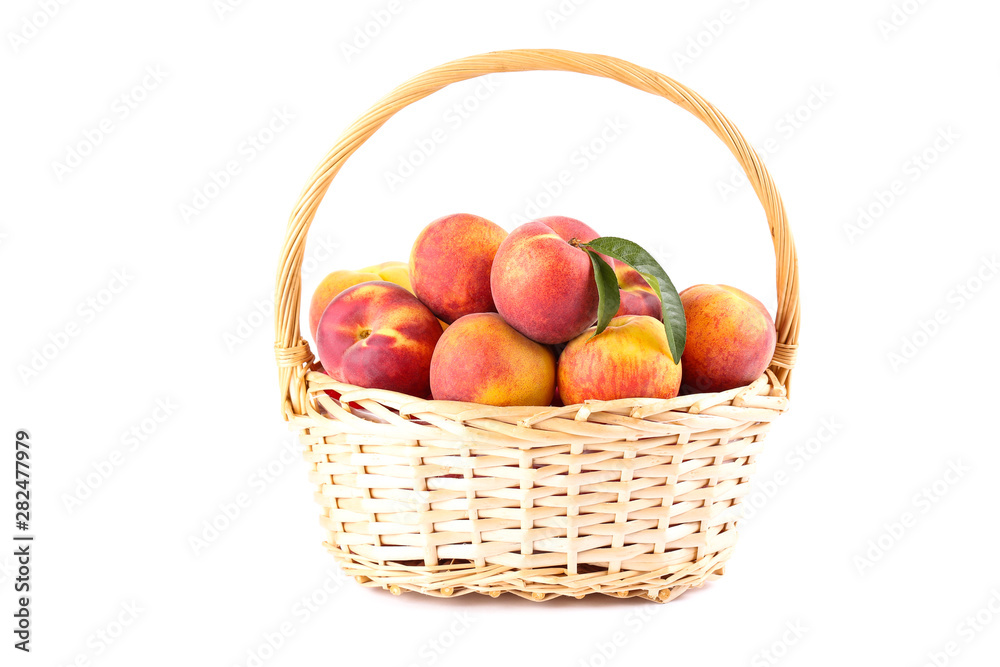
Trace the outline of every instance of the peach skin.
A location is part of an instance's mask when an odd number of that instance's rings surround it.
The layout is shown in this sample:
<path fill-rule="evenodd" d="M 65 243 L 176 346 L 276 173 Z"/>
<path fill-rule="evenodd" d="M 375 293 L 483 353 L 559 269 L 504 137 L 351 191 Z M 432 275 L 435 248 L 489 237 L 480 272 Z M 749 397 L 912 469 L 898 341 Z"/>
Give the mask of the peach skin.
<path fill-rule="evenodd" d="M 662 320 L 662 304 L 656 294 L 639 272 L 625 263 L 617 263 L 614 267 L 620 289 L 620 306 L 615 316 L 632 315 L 646 315 Z"/>
<path fill-rule="evenodd" d="M 682 358 L 684 369 L 684 389 L 686 393 L 718 392 L 750 384 L 761 376 L 770 363 L 776 344 L 775 326 L 769 313 L 760 301 L 739 289 L 724 285 L 696 285 L 683 290 L 680 294 L 687 322 L 687 339 Z"/>
<path fill-rule="evenodd" d="M 397 284 L 412 292 L 406 263 L 400 262 L 384 262 L 384 263 L 355 271 L 351 270 L 341 270 L 333 271 L 324 278 L 314 292 L 310 303 L 309 314 L 309 327 L 315 341 L 316 331 L 320 319 L 328 304 L 338 295 L 349 287 L 365 282 L 384 280 Z"/>
<path fill-rule="evenodd" d="M 613 318 L 604 332 L 594 337 L 596 327 L 589 329 L 568 343 L 559 358 L 557 378 L 559 395 L 565 405 L 578 404 L 590 399 L 611 400 L 626 398 L 671 398 L 676 396 L 680 387 L 682 371 L 680 364 L 673 361 L 662 322 L 654 317 L 629 315 Z"/>
<path fill-rule="evenodd" d="M 540 343 L 555 344 L 566 342 L 596 322 L 599 298 L 591 261 L 586 251 L 572 244 L 551 227 L 540 221 L 533 221 L 516 228 L 500 246 L 493 264 L 491 283 L 497 310 L 509 324 L 526 336 Z M 568 226 L 561 221 L 555 225 L 564 229 Z"/>
<path fill-rule="evenodd" d="M 567 242 L 577 241 L 586 243 L 600 237 L 598 233 L 580 220 L 564 216 L 547 216 L 533 220 L 546 225 Z M 616 268 L 616 260 L 605 255 L 598 253 L 612 268 Z"/>
<path fill-rule="evenodd" d="M 345 290 L 332 301 L 322 315 L 317 331 L 317 345 L 320 361 L 326 373 L 335 379 L 362 387 L 385 389 L 424 398 L 430 395 L 430 365 L 435 346 L 442 333 L 440 324 L 428 308 L 403 287 L 386 281 L 375 281 L 358 284 Z"/>
<path fill-rule="evenodd" d="M 555 383 L 555 356 L 549 348 L 527 338 L 508 325 L 499 314 L 493 313 L 468 314 L 454 322 L 442 335 L 433 355 L 430 372 L 431 389 L 434 399 L 462 401 L 498 406 L 530 405 L 547 406 L 552 402 Z"/>
<path fill-rule="evenodd" d="M 420 232 L 411 250 L 409 271 L 415 295 L 443 321 L 450 323 L 467 314 L 496 311 L 490 285 L 490 274 L 494 256 L 507 234 L 503 228 L 484 218 L 469 214 L 454 214 L 434 220 Z"/>
<path fill-rule="evenodd" d="M 403 287 L 412 293 L 414 293 L 410 279 L 408 263 L 399 261 L 389 261 L 361 269 L 360 273 L 369 273 L 378 275 L 380 279 L 389 282 L 399 285 Z"/>

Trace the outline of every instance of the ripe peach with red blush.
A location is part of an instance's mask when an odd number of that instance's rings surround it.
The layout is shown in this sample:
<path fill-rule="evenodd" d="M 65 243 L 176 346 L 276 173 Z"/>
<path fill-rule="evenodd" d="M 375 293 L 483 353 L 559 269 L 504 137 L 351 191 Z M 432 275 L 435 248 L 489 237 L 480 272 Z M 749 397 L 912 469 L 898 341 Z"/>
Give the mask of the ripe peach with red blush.
<path fill-rule="evenodd" d="M 430 374 L 432 392 L 435 399 L 462 401 L 499 406 L 528 405 L 548 405 L 552 402 L 555 385 L 555 356 L 550 348 L 529 339 L 511 327 L 498 313 L 480 313 L 465 316 L 454 322 L 442 335 L 434 352 Z"/>
<path fill-rule="evenodd" d="M 450 323 L 467 314 L 496 311 L 490 284 L 490 276 L 494 257 L 507 234 L 503 228 L 484 218 L 469 214 L 454 214 L 434 220 L 420 232 L 411 250 L 409 272 L 414 292 L 420 300 L 443 321 Z"/>
<path fill-rule="evenodd" d="M 574 219 L 558 218 L 529 222 L 515 229 L 500 246 L 493 264 L 491 284 L 497 310 L 511 326 L 532 340 L 548 344 L 562 343 L 578 335 L 596 321 L 599 298 L 590 257 L 587 252 L 570 241 L 582 242 L 579 236 L 597 237 L 593 230 Z"/>
<path fill-rule="evenodd" d="M 559 358 L 558 369 L 558 389 L 560 397 L 567 406 L 588 400 L 612 400 L 624 398 L 671 398 L 677 395 L 680 387 L 682 371 L 681 364 L 673 361 L 663 323 L 650 316 L 630 316 L 614 317 L 602 333 L 595 335 L 596 328 L 589 329 L 568 343 Z"/>
<path fill-rule="evenodd" d="M 404 262 L 386 262 L 358 270 L 336 270 L 327 275 L 321 282 L 314 292 L 310 303 L 309 316 L 310 331 L 315 341 L 317 326 L 324 311 L 331 301 L 348 288 L 354 285 L 366 282 L 383 280 L 397 284 L 412 292 L 407 266 Z"/>
<path fill-rule="evenodd" d="M 771 362 L 776 343 L 776 331 L 771 315 L 760 301 L 739 289 L 724 285 L 709 285 L 701 284 L 684 289 L 680 294 L 687 322 L 687 339 L 682 358 L 684 369 L 684 387 L 686 392 L 697 393 L 722 391 L 750 384 L 761 376 Z"/>
<path fill-rule="evenodd" d="M 320 361 L 328 375 L 337 380 L 364 387 L 396 391 L 424 398 L 430 394 L 430 364 L 434 349 L 442 333 L 441 325 L 431 311 L 412 294 L 400 286 L 383 280 L 358 284 L 345 290 L 328 305 L 321 318 L 317 330 L 317 344 Z"/>

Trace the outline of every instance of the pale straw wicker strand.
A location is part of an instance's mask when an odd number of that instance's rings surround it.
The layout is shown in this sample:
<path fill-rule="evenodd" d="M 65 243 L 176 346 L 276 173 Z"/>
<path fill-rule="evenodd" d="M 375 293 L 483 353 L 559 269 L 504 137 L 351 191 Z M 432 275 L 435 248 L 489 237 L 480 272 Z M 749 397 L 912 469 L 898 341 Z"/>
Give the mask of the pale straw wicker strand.
<path fill-rule="evenodd" d="M 595 593 L 666 601 L 719 575 L 734 548 L 739 507 L 769 426 L 788 406 L 786 387 L 795 360 L 799 321 L 796 253 L 779 193 L 756 153 L 730 121 L 697 94 L 664 75 L 612 57 L 555 50 L 518 50 L 491 53 L 458 60 L 424 72 L 387 95 L 348 129 L 313 174 L 291 216 L 277 276 L 276 349 L 283 416 L 300 432 L 330 551 L 347 573 L 366 585 L 446 597 L 477 592 L 495 597 L 506 591 L 533 601 Z M 320 371 L 299 329 L 301 269 L 307 231 L 326 190 L 346 160 L 396 112 L 450 84 L 487 74 L 535 70 L 567 71 L 606 77 L 668 99 L 698 117 L 727 145 L 742 166 L 765 211 L 775 249 L 778 344 L 770 370 L 752 385 L 720 393 L 683 396 L 668 400 L 633 399 L 551 408 L 498 407 L 429 400 L 336 382 Z M 338 401 L 325 394 L 326 389 L 340 393 Z"/>

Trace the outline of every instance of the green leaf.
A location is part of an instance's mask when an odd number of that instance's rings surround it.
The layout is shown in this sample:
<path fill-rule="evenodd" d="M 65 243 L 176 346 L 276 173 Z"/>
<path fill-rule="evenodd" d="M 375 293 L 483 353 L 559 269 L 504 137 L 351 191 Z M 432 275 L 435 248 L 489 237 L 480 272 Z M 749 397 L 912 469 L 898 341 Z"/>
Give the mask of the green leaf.
<path fill-rule="evenodd" d="M 594 269 L 595 280 L 598 288 L 599 298 L 598 321 L 595 336 L 603 332 L 620 307 L 620 294 L 618 281 L 614 269 L 602 258 L 597 253 L 587 251 Z"/>
<path fill-rule="evenodd" d="M 633 242 L 617 237 L 599 237 L 587 243 L 587 247 L 629 265 L 642 275 L 660 298 L 662 309 L 662 317 L 670 350 L 675 362 L 680 360 L 685 345 L 686 335 L 686 321 L 682 304 L 679 295 L 667 274 L 651 254 Z"/>

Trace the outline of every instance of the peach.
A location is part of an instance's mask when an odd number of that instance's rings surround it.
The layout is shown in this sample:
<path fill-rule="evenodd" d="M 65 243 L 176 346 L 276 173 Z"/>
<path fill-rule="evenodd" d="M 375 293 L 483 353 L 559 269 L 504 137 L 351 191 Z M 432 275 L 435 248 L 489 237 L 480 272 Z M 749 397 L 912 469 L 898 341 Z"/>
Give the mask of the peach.
<path fill-rule="evenodd" d="M 589 329 L 568 343 L 559 358 L 557 379 L 559 395 L 566 406 L 581 403 L 588 399 L 611 400 L 626 398 L 672 398 L 678 394 L 682 375 L 680 363 L 675 363 L 671 355 L 663 323 L 659 320 L 650 316 L 628 315 L 613 318 L 604 332 L 594 337 L 596 327 Z"/>
<path fill-rule="evenodd" d="M 508 233 L 503 228 L 484 218 L 469 214 L 454 214 L 434 220 L 421 231 L 412 247 L 409 265 L 414 294 L 441 319 L 450 323 L 467 314 L 496 311 L 490 285 L 490 273 L 495 254 Z"/>
<path fill-rule="evenodd" d="M 549 227 L 564 240 L 568 242 L 577 241 L 588 242 L 600 237 L 597 232 L 580 220 L 563 216 L 547 216 L 533 220 Z M 612 268 L 616 268 L 616 261 L 608 256 L 598 253 Z"/>
<path fill-rule="evenodd" d="M 310 331 L 315 341 L 317 327 L 324 311 L 331 301 L 342 292 L 351 286 L 365 282 L 384 280 L 397 284 L 412 292 L 406 263 L 400 262 L 384 262 L 384 263 L 355 271 L 351 270 L 337 270 L 327 275 L 315 290 L 310 303 L 309 316 Z"/>
<path fill-rule="evenodd" d="M 528 405 L 548 406 L 552 401 L 555 384 L 555 356 L 551 349 L 525 337 L 508 324 L 497 313 L 480 313 L 467 315 L 455 321 L 442 335 L 433 355 L 430 371 L 431 388 L 434 399 L 462 401 L 499 406 Z"/>
<path fill-rule="evenodd" d="M 684 390 L 690 393 L 716 392 L 743 386 L 749 384 L 761 376 L 770 363 L 775 348 L 776 338 L 775 326 L 769 313 L 760 301 L 739 289 L 724 285 L 702 285 L 688 287 L 680 293 L 687 323 L 687 337 L 682 359 L 684 367 Z"/>
<path fill-rule="evenodd" d="M 660 300 L 653 289 L 637 270 L 624 263 L 618 263 L 614 266 L 620 289 L 620 306 L 615 316 L 632 315 L 646 315 L 662 320 L 662 305 Z"/>
<path fill-rule="evenodd" d="M 390 261 L 360 269 L 361 273 L 370 273 L 378 275 L 381 280 L 387 281 L 402 286 L 413 294 L 413 290 L 409 274 L 408 262 Z"/>
<path fill-rule="evenodd" d="M 615 316 L 630 315 L 647 315 L 662 320 L 662 306 L 659 299 L 640 273 L 627 264 L 615 260 L 605 255 L 599 255 L 615 270 L 620 288 L 620 306 Z M 549 216 L 534 220 L 548 226 L 566 241 L 577 240 L 587 242 L 600 237 L 594 230 L 579 220 L 562 216 Z"/>
<path fill-rule="evenodd" d="M 576 239 L 582 242 L 588 242 L 600 236 L 597 232 L 580 220 L 564 216 L 546 216 L 533 221 L 544 224 L 566 241 L 570 241 Z M 608 260 L 613 266 L 613 260 Z"/>
<path fill-rule="evenodd" d="M 320 361 L 327 374 L 337 380 L 364 387 L 392 390 L 423 398 L 430 395 L 430 367 L 434 349 L 442 333 L 440 324 L 428 308 L 403 287 L 386 281 L 363 282 L 348 288 L 331 301 L 320 319 L 316 339 Z"/>
<path fill-rule="evenodd" d="M 570 242 L 590 240 L 598 235 L 580 221 L 566 218 L 544 218 L 522 225 L 514 230 L 500 246 L 493 264 L 491 283 L 497 310 L 509 324 L 526 336 L 538 342 L 552 344 L 567 342 L 596 322 L 599 298 L 591 261 L 586 251 Z"/>

